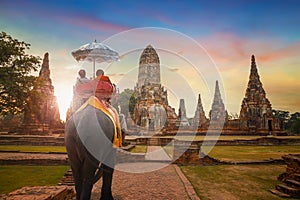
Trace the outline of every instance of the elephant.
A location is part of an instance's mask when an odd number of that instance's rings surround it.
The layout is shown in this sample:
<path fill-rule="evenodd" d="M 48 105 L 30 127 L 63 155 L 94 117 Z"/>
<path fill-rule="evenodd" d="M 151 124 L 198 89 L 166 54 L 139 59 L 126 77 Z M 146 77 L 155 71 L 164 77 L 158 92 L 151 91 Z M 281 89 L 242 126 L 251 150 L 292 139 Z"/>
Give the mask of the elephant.
<path fill-rule="evenodd" d="M 66 123 L 65 130 L 65 143 L 70 164 L 73 174 L 75 184 L 76 196 L 76 200 L 85 200 L 90 199 L 93 184 L 99 177 L 96 178 L 95 171 L 102 172 L 103 184 L 101 190 L 101 199 L 109 200 L 113 199 L 111 187 L 114 169 L 116 153 L 116 149 L 113 145 L 116 136 L 121 138 L 116 132 L 116 124 L 108 114 L 95 105 L 95 103 L 99 102 L 95 96 L 89 101 L 71 116 Z M 101 163 L 101 166 L 99 170 L 99 163 Z"/>

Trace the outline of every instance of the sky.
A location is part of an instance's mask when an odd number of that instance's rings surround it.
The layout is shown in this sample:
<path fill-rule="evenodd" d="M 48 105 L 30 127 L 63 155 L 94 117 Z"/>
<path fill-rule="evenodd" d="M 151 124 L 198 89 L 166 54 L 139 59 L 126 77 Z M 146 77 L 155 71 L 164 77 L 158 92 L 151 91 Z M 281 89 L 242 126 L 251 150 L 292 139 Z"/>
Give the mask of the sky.
<path fill-rule="evenodd" d="M 97 63 L 96 68 L 102 68 L 118 86 L 121 91 L 126 88 L 133 88 L 137 82 L 139 58 L 144 48 L 150 44 L 156 49 L 160 59 L 162 84 L 168 91 L 170 105 L 178 112 L 179 99 L 184 98 L 188 117 L 193 117 L 199 93 L 207 117 L 211 107 L 216 79 L 219 82 L 223 101 L 229 114 L 239 114 L 242 101 L 244 97 L 250 72 L 251 55 L 255 55 L 259 75 L 267 96 L 271 103 L 273 109 L 286 110 L 292 113 L 300 111 L 300 96 L 299 92 L 300 84 L 300 1 L 295 0 L 235 1 L 125 1 L 41 1 L 1 0 L 0 13 L 0 30 L 19 40 L 32 44 L 28 53 L 42 58 L 45 52 L 49 52 L 51 77 L 57 99 L 60 107 L 61 116 L 63 120 L 72 97 L 74 84 L 79 69 L 86 69 L 88 77 L 93 77 L 92 63 L 86 62 L 78 62 L 72 57 L 71 52 L 83 45 L 96 40 L 108 45 L 121 55 L 120 61 L 113 63 Z"/>

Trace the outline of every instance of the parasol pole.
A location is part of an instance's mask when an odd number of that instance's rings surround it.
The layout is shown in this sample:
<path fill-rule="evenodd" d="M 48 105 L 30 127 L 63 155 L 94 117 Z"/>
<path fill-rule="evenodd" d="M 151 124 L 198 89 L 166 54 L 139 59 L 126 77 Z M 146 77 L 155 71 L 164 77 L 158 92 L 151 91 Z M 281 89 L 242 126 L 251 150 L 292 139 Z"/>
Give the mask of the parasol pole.
<path fill-rule="evenodd" d="M 95 79 L 95 57 L 93 60 L 93 79 Z"/>
<path fill-rule="evenodd" d="M 94 56 L 93 58 L 93 79 L 95 79 L 95 62 L 96 58 Z M 94 42 L 95 43 L 97 43 L 96 38 Z"/>

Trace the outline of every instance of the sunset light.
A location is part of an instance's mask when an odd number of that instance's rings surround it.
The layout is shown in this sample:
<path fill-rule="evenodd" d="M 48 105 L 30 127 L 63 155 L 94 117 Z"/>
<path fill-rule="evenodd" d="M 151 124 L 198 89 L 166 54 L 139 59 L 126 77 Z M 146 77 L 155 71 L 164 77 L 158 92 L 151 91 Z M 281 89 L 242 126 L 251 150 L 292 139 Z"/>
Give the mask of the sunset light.
<path fill-rule="evenodd" d="M 72 100 L 73 94 L 72 88 L 71 90 L 69 86 L 65 86 L 61 85 L 55 88 L 55 95 L 57 99 L 57 101 L 59 108 L 60 113 L 60 117 L 62 121 L 66 121 L 66 115 L 67 111 L 70 106 Z"/>

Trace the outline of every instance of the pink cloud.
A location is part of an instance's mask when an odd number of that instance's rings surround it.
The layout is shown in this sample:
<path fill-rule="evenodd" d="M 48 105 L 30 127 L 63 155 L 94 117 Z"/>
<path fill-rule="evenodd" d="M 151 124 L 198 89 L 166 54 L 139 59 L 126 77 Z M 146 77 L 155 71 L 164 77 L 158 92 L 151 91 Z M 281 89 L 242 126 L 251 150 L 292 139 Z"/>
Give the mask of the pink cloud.
<path fill-rule="evenodd" d="M 159 21 L 169 25 L 173 25 L 172 26 L 177 24 L 177 22 L 171 19 L 164 15 L 157 13 L 153 15 L 155 16 L 154 17 L 158 19 Z"/>
<path fill-rule="evenodd" d="M 274 61 L 289 57 L 299 56 L 300 54 L 300 41 L 297 42 L 283 48 L 277 50 L 271 51 L 265 54 L 261 55 L 258 57 L 261 61 L 266 62 L 270 61 Z"/>
<path fill-rule="evenodd" d="M 118 32 L 130 29 L 132 27 L 129 27 L 113 23 L 91 16 L 83 15 L 76 15 L 71 17 L 69 16 L 64 18 L 65 21 L 71 24 L 80 26 L 96 30 L 102 30 L 100 31 L 110 32 L 110 31 L 114 32 Z"/>
<path fill-rule="evenodd" d="M 221 69 L 222 70 L 245 66 L 246 62 L 249 63 L 250 58 L 253 53 L 256 57 L 256 60 L 261 63 L 266 62 L 272 62 L 277 61 L 282 59 L 296 56 L 300 54 L 300 41 L 296 42 L 292 44 L 287 44 L 283 41 L 277 38 L 273 37 L 269 37 L 268 39 L 260 38 L 249 38 L 238 36 L 232 33 L 225 32 L 212 35 L 206 38 L 199 38 L 198 40 L 202 44 L 209 54 L 216 62 Z"/>

